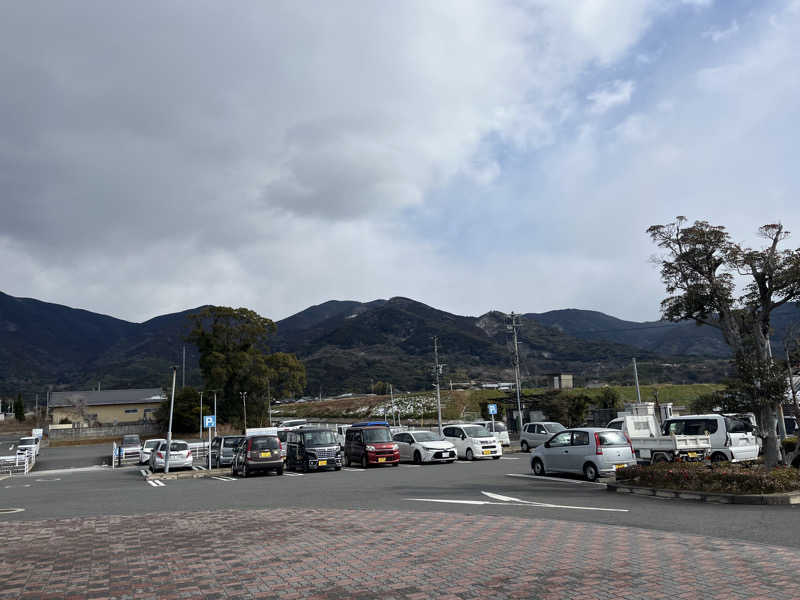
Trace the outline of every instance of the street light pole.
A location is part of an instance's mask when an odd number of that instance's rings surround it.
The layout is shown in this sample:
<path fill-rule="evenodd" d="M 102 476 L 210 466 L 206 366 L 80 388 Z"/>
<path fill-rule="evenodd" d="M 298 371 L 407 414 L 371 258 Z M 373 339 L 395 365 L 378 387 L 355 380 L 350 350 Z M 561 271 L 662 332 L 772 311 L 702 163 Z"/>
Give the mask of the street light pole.
<path fill-rule="evenodd" d="M 165 457 L 165 463 L 164 472 L 169 473 L 169 466 L 170 450 L 172 438 L 172 429 L 173 417 L 174 401 L 176 381 L 177 366 L 173 366 L 173 376 L 171 396 L 169 417 L 169 421 Z"/>
<path fill-rule="evenodd" d="M 268 418 L 270 428 L 272 426 L 271 411 L 271 404 L 270 381 L 268 377 L 267 380 L 267 384 L 268 390 L 267 394 L 268 404 Z"/>
<path fill-rule="evenodd" d="M 214 394 L 214 412 L 215 418 L 214 433 L 215 438 L 217 434 L 217 424 L 216 426 L 217 418 L 217 393 L 215 389 Z"/>
<path fill-rule="evenodd" d="M 240 397 L 242 398 L 243 406 L 244 429 L 245 430 L 245 433 L 247 428 L 246 423 L 246 402 L 247 392 L 240 392 Z"/>

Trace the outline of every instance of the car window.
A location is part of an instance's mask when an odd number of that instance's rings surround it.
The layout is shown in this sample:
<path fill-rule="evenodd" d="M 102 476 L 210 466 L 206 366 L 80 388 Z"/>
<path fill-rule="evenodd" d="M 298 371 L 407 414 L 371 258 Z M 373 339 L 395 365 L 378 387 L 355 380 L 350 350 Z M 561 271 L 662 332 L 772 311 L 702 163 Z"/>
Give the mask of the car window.
<path fill-rule="evenodd" d="M 232 437 L 230 438 L 225 438 L 223 443 L 223 447 L 228 448 L 234 448 L 238 446 L 244 438 L 240 437 Z"/>
<path fill-rule="evenodd" d="M 19 445 L 35 445 L 36 441 L 36 437 L 24 437 L 26 438 L 21 438 L 19 442 Z"/>
<path fill-rule="evenodd" d="M 543 426 L 545 430 L 545 431 L 549 432 L 554 433 L 561 431 L 565 429 L 565 427 L 559 423 L 549 423 Z"/>
<path fill-rule="evenodd" d="M 171 452 L 180 451 L 185 451 L 189 450 L 189 445 L 185 442 L 172 442 L 170 446 L 170 450 Z"/>
<path fill-rule="evenodd" d="M 735 418 L 725 417 L 725 426 L 728 433 L 747 433 L 752 432 L 753 428 L 749 422 Z M 787 434 L 789 434 L 790 430 L 787 422 Z M 716 421 L 714 421 L 715 425 Z"/>
<path fill-rule="evenodd" d="M 149 440 L 144 443 L 144 448 L 146 449 L 150 449 L 154 448 L 160 444 L 160 443 L 162 443 L 157 440 Z"/>
<path fill-rule="evenodd" d="M 336 434 L 332 431 L 327 430 L 321 431 L 307 432 L 303 434 L 304 441 L 306 445 L 332 445 L 337 443 Z"/>
<path fill-rule="evenodd" d="M 363 432 L 365 441 L 368 442 L 380 443 L 383 442 L 391 442 L 391 437 L 390 430 L 384 426 L 379 428 L 371 429 L 365 429 Z"/>
<path fill-rule="evenodd" d="M 607 427 L 610 428 L 614 429 L 621 430 L 623 425 L 623 421 L 612 421 L 607 424 Z"/>
<path fill-rule="evenodd" d="M 277 436 L 265 436 L 263 437 L 256 437 L 252 438 L 251 451 L 279 449 L 279 441 Z"/>
<path fill-rule="evenodd" d="M 469 425 L 462 428 L 464 430 L 468 437 L 474 438 L 491 437 L 492 434 L 485 427 L 478 425 Z"/>
<path fill-rule="evenodd" d="M 410 441 L 425 442 L 439 441 L 439 437 L 437 433 L 422 431 L 424 432 L 418 432 L 411 436 L 410 434 L 406 434 Z"/>
<path fill-rule="evenodd" d="M 551 447 L 567 446 L 571 444 L 571 432 L 567 431 L 556 434 L 553 438 L 550 439 L 549 443 Z"/>
<path fill-rule="evenodd" d="M 598 432 L 597 436 L 601 446 L 628 446 L 628 440 L 622 432 L 616 431 L 605 431 L 603 432 Z"/>
<path fill-rule="evenodd" d="M 663 433 L 666 435 L 682 435 L 684 430 L 684 421 L 667 421 L 664 425 Z"/>
<path fill-rule="evenodd" d="M 443 431 L 443 435 L 447 437 L 457 437 L 454 428 L 450 427 L 446 427 Z"/>
<path fill-rule="evenodd" d="M 575 446 L 589 445 L 589 433 L 585 431 L 574 431 L 572 439 L 572 445 Z"/>

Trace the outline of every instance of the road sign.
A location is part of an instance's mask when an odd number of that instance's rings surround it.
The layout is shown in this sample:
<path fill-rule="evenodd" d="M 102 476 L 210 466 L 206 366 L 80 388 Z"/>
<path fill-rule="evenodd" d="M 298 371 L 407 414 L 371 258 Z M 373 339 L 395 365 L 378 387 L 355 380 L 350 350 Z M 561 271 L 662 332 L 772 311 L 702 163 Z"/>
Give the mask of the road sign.
<path fill-rule="evenodd" d="M 495 404 L 488 404 L 488 413 L 491 415 L 496 415 L 497 413 L 497 405 Z"/>
<path fill-rule="evenodd" d="M 209 428 L 216 427 L 216 416 L 214 415 L 208 415 L 204 416 L 204 426 L 205 428 Z"/>

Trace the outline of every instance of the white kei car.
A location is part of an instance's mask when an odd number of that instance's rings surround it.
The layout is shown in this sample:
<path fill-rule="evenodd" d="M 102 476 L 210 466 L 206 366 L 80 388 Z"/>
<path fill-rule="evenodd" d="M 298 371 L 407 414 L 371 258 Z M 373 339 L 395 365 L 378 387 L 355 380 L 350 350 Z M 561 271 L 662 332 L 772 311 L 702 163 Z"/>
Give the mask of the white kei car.
<path fill-rule="evenodd" d="M 458 457 L 470 460 L 481 458 L 491 458 L 497 460 L 502 456 L 502 447 L 499 441 L 483 426 L 472 424 L 457 424 L 444 427 L 443 432 L 445 439 L 455 446 Z"/>
<path fill-rule="evenodd" d="M 456 448 L 451 442 L 443 440 L 434 432 L 423 430 L 394 433 L 393 439 L 399 447 L 400 461 L 412 461 L 416 464 L 438 462 L 454 462 L 457 458 Z"/>

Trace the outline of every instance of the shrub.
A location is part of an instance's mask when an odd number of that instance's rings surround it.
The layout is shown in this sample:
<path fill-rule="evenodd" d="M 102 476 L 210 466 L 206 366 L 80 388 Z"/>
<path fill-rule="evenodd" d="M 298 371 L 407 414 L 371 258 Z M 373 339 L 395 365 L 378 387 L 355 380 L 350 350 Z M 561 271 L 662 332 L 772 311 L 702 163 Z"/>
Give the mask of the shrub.
<path fill-rule="evenodd" d="M 782 446 L 785 452 L 785 453 L 789 453 L 794 452 L 797 446 L 797 442 L 798 438 L 795 436 L 791 436 L 785 438 L 782 442 Z"/>
<path fill-rule="evenodd" d="M 800 470 L 788 467 L 779 467 L 769 470 L 760 465 L 722 463 L 709 465 L 702 463 L 665 463 L 653 465 L 628 467 L 620 470 L 617 474 L 617 479 L 636 485 L 673 490 L 683 490 L 740 494 L 755 494 L 784 492 L 800 490 Z"/>

